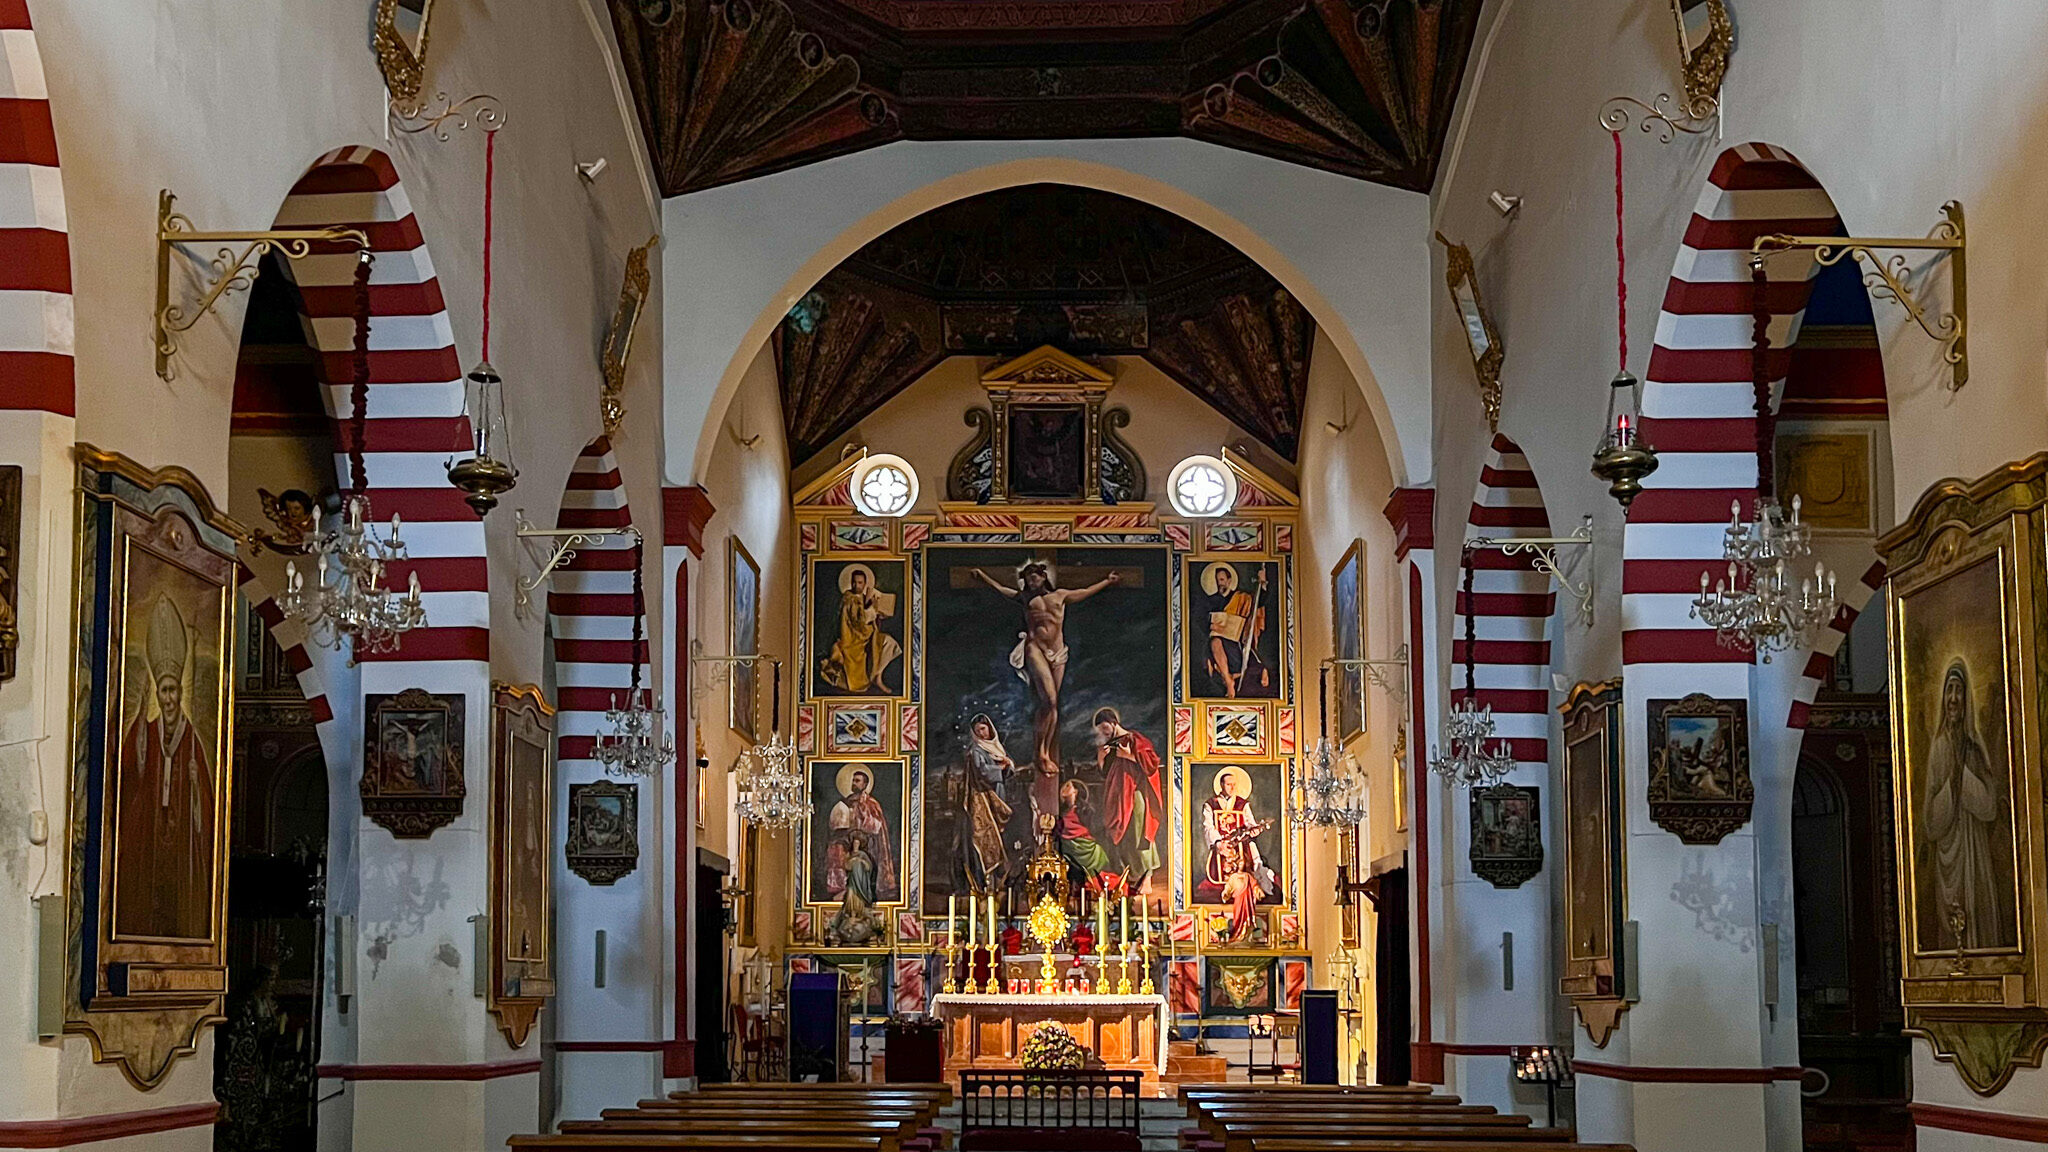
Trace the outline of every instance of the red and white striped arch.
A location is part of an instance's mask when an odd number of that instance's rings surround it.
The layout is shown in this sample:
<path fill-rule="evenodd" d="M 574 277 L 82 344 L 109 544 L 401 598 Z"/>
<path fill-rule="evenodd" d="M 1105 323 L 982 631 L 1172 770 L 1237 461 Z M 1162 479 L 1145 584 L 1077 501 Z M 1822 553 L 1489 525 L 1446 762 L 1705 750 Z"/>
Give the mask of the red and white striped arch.
<path fill-rule="evenodd" d="M 1886 577 L 1886 570 L 1882 561 L 1874 559 L 1859 578 L 1838 586 L 1839 605 L 1830 625 L 1820 632 L 1807 655 L 1787 718 L 1788 727 L 1802 729 L 1807 726 L 1811 707 L 1819 691 L 1831 680 L 1834 660 L 1860 614 L 1882 587 Z"/>
<path fill-rule="evenodd" d="M 575 555 L 554 572 L 548 598 L 556 660 L 558 760 L 566 772 L 578 766 L 602 770 L 592 756 L 595 738 L 614 699 L 623 704 L 637 663 L 645 684 L 648 678 L 645 630 L 636 650 L 633 639 L 635 611 L 633 592 L 635 551 L 630 536 L 613 535 L 599 545 L 575 548 Z M 610 440 L 602 435 L 583 450 L 573 467 L 557 518 L 559 529 L 620 529 L 632 526 L 632 516 Z"/>
<path fill-rule="evenodd" d="M 306 645 L 307 638 L 303 628 L 283 611 L 275 601 L 272 592 L 246 565 L 241 565 L 239 577 L 240 591 L 253 615 L 263 622 L 282 652 L 286 666 L 291 669 L 310 710 L 316 729 L 324 733 L 334 719 L 333 709 L 317 667 Z"/>
<path fill-rule="evenodd" d="M 348 146 L 321 157 L 290 191 L 275 226 L 292 228 L 349 227 L 365 230 L 376 257 L 370 283 L 370 379 L 363 446 L 372 512 L 382 520 L 399 513 L 412 561 L 392 566 L 387 577 L 401 591 L 412 573 L 419 575 L 429 625 L 406 634 L 397 652 L 362 655 L 364 662 L 489 662 L 488 564 L 483 523 L 446 479 L 444 461 L 470 443 L 471 427 L 464 410 L 463 374 L 438 280 L 413 209 L 389 157 L 373 148 Z M 348 484 L 354 369 L 354 250 L 330 243 L 289 264 L 302 300 L 309 342 L 322 357 L 328 411 L 336 419 L 337 475 Z"/>
<path fill-rule="evenodd" d="M 1841 224 L 1830 198 L 1796 157 L 1769 145 L 1747 144 L 1725 151 L 1713 167 L 1686 232 L 1666 293 L 1643 393 L 1643 435 L 1659 452 L 1660 465 L 1629 510 L 1624 538 L 1623 591 L 1623 655 L 1626 668 L 1663 665 L 1741 665 L 1752 661 L 1749 651 L 1719 645 L 1714 630 L 1689 615 L 1702 572 L 1719 573 L 1731 501 L 1751 515 L 1757 482 L 1752 354 L 1753 304 L 1748 255 L 1753 240 L 1766 233 L 1841 234 Z M 1775 387 L 1781 387 L 1816 265 L 1808 253 L 1786 253 L 1768 261 L 1769 371 Z M 1693 688 L 1724 696 L 1744 695 L 1745 678 Z"/>
<path fill-rule="evenodd" d="M 1461 665 L 1466 657 L 1466 617 L 1471 615 L 1475 638 L 1471 648 L 1478 703 L 1492 707 L 1498 734 L 1505 739 L 1519 767 L 1547 770 L 1551 647 L 1550 625 L 1556 600 L 1550 576 L 1535 569 L 1533 554 L 1508 555 L 1496 548 L 1470 549 L 1474 585 L 1469 600 L 1463 590 L 1461 570 L 1452 648 L 1453 660 Z M 1464 540 L 1551 536 L 1550 524 L 1535 476 L 1519 447 L 1506 436 L 1495 434 L 1476 490 Z M 1453 670 L 1453 703 L 1468 699 L 1461 672 Z"/>
<path fill-rule="evenodd" d="M 53 123 L 41 60 L 25 0 L 0 0 L 0 410 L 39 411 L 69 417 L 75 414 L 73 315 L 66 212 Z"/>

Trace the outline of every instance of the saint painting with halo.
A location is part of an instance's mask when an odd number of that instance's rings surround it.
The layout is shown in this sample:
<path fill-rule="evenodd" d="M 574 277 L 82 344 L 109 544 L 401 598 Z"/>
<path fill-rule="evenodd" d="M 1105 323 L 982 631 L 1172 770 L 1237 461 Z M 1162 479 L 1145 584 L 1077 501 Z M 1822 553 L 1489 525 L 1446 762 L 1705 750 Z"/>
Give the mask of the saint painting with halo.
<path fill-rule="evenodd" d="M 881 621 L 896 614 L 896 595 L 878 590 L 873 572 L 866 564 L 848 564 L 839 574 L 840 603 L 838 615 L 838 637 L 820 661 L 819 676 L 833 688 L 852 695 L 892 695 L 885 675 L 901 656 L 901 643 L 884 631 Z"/>
<path fill-rule="evenodd" d="M 827 814 L 823 867 L 825 898 L 842 902 L 856 896 L 867 904 L 899 902 L 901 894 L 888 814 L 874 794 L 874 770 L 869 764 L 856 762 L 840 765 L 833 780 L 839 798 Z"/>

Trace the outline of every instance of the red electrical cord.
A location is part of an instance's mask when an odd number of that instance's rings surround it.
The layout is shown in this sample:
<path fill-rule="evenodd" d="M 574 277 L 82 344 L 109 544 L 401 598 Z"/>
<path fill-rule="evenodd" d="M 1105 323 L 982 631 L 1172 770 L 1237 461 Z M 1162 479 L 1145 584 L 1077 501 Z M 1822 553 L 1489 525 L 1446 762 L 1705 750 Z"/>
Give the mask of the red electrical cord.
<path fill-rule="evenodd" d="M 366 413 L 370 372 L 369 351 L 371 307 L 369 282 L 374 256 L 367 247 L 360 252 L 353 279 L 355 315 L 351 399 L 351 416 L 348 457 L 352 495 L 365 495 L 367 490 L 365 451 Z"/>
<path fill-rule="evenodd" d="M 492 277 L 493 200 L 495 132 L 486 133 L 486 158 L 484 208 L 481 357 L 487 363 L 490 358 L 490 308 Z"/>
<path fill-rule="evenodd" d="M 1618 321 L 1619 367 L 1625 373 L 1629 357 L 1627 319 L 1627 291 L 1625 241 L 1623 145 L 1621 133 L 1615 130 L 1612 134 L 1614 149 L 1614 190 L 1616 229 Z"/>

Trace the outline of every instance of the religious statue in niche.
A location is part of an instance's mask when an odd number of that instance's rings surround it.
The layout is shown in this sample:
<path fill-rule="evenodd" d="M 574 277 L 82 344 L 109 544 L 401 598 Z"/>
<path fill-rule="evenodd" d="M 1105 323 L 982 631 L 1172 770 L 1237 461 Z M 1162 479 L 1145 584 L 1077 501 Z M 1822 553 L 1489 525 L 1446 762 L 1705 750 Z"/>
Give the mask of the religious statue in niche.
<path fill-rule="evenodd" d="M 1543 862 L 1539 792 L 1537 787 L 1503 784 L 1471 790 L 1470 796 L 1470 834 L 1469 861 L 1475 875 L 1500 889 L 1517 888 L 1540 872 Z"/>
<path fill-rule="evenodd" d="M 463 764 L 465 699 L 461 694 L 438 694 L 415 688 L 396 694 L 367 694 L 365 698 L 366 724 L 366 759 L 359 787 L 364 815 L 401 839 L 423 839 L 461 814 L 466 793 Z"/>
<path fill-rule="evenodd" d="M 638 836 L 637 784 L 602 781 L 569 785 L 569 823 L 564 855 L 569 869 L 593 885 L 608 886 L 637 869 L 639 849 Z"/>
<path fill-rule="evenodd" d="M 1188 581 L 1188 605 L 1190 697 L 1276 699 L 1281 695 L 1280 640 L 1275 624 L 1281 614 L 1273 610 L 1280 581 L 1277 561 L 1189 561 L 1194 578 Z"/>
<path fill-rule="evenodd" d="M 899 609 L 907 582 L 907 564 L 903 561 L 876 560 L 864 562 L 824 561 L 814 563 L 812 575 L 817 611 L 811 630 L 822 650 L 817 658 L 811 696 L 900 696 L 905 688 L 902 633 L 903 623 Z M 823 592 L 829 587 L 838 589 L 836 599 Z"/>
<path fill-rule="evenodd" d="M 1191 765 L 1191 780 L 1208 780 L 1210 794 L 1191 816 L 1195 823 L 1189 842 L 1193 856 L 1190 873 L 1196 880 L 1190 903 L 1224 907 L 1228 926 L 1217 938 L 1224 944 L 1245 943 L 1252 935 L 1260 907 L 1281 904 L 1281 882 L 1271 863 L 1283 850 L 1279 816 L 1260 819 L 1259 808 L 1272 812 L 1283 794 L 1281 764 L 1225 765 Z"/>
<path fill-rule="evenodd" d="M 1649 700 L 1650 773 L 1646 796 L 1651 819 L 1689 844 L 1715 844 L 1748 822 L 1754 795 L 1748 760 L 1745 700 L 1719 700 L 1696 692 L 1681 700 L 1657 699 Z"/>
<path fill-rule="evenodd" d="M 1006 891 L 1018 886 L 1048 833 L 1080 881 L 1108 891 L 1149 892 L 1164 881 L 1168 813 L 1158 745 L 1168 731 L 1167 551 L 1164 547 L 938 546 L 927 549 L 926 629 L 948 641 L 927 647 L 925 709 L 933 777 L 925 796 L 925 913 L 937 914 L 949 895 Z M 1018 605 L 1018 614 L 991 610 L 997 595 Z"/>

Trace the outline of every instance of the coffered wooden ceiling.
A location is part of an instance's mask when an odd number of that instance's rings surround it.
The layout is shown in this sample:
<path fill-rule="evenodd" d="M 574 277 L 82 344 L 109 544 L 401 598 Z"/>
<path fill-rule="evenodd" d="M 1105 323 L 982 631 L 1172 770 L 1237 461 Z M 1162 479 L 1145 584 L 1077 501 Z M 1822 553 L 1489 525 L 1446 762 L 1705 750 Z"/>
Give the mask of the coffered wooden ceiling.
<path fill-rule="evenodd" d="M 824 278 L 778 326 L 774 343 L 792 459 L 800 462 L 829 446 L 867 415 L 950 355 L 1009 356 L 1047 343 L 1081 355 L 1140 355 L 1289 461 L 1295 459 L 1314 325 L 1306 310 L 1269 274 L 1227 242 L 1174 214 L 1112 193 L 1040 183 L 962 199 L 906 222 L 863 247 Z"/>
<path fill-rule="evenodd" d="M 1407 190 L 1430 188 L 1482 0 L 608 0 L 639 113 L 665 196 L 687 193 L 899 140 L 1035 139 L 1185 135 Z"/>

